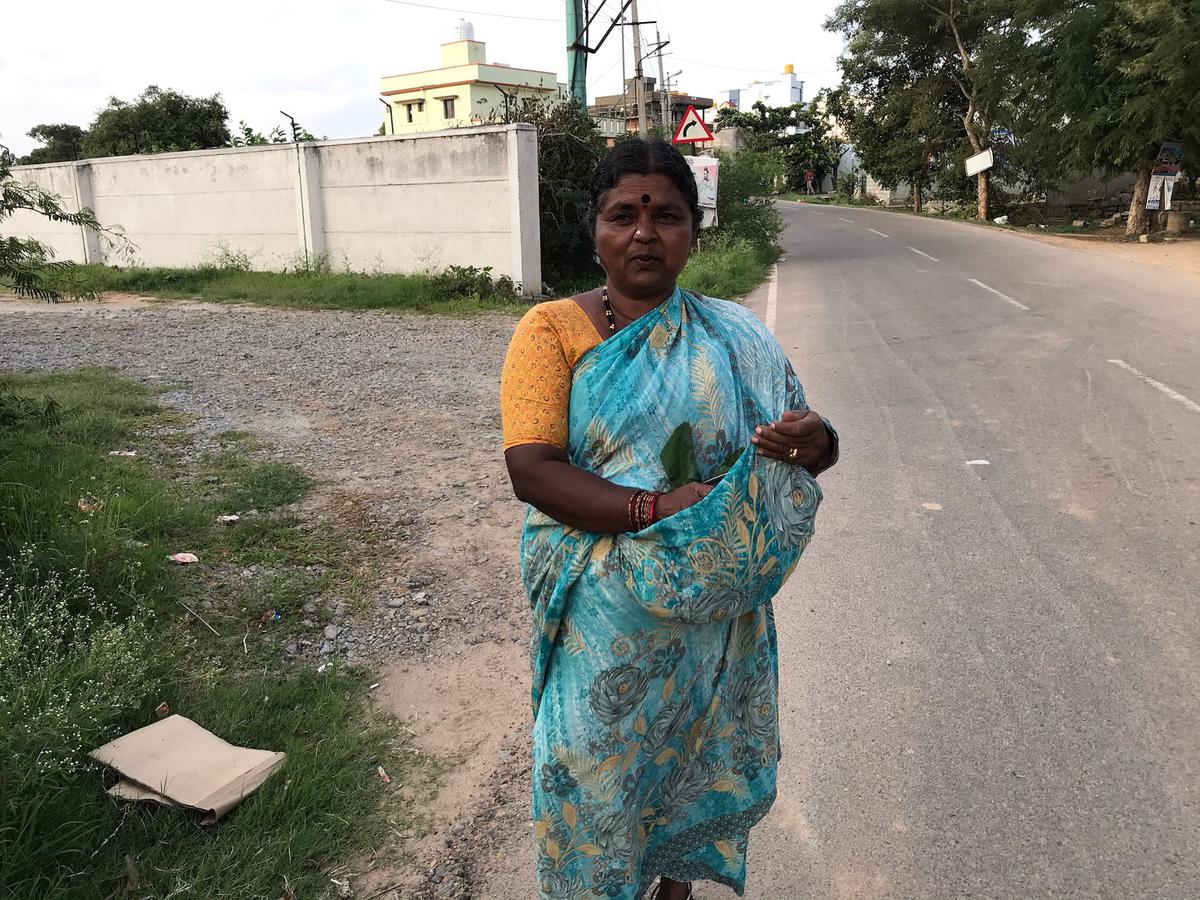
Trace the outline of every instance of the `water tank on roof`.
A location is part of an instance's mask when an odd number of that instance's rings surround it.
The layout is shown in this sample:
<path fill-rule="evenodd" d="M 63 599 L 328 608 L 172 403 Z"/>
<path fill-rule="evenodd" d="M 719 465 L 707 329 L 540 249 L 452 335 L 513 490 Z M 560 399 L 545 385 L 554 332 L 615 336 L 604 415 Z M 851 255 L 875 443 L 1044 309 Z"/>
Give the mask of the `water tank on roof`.
<path fill-rule="evenodd" d="M 465 40 L 472 41 L 475 39 L 473 25 L 468 21 L 464 19 L 460 19 L 456 28 L 456 36 L 458 40 Z"/>

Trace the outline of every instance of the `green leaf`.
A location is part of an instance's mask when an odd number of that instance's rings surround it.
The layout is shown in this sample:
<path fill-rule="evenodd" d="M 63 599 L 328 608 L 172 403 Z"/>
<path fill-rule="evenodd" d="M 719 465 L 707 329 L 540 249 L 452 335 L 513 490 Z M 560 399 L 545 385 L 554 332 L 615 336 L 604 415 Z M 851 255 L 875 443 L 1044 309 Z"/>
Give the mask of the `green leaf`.
<path fill-rule="evenodd" d="M 694 453 L 694 438 L 691 423 L 685 422 L 676 428 L 666 443 L 660 455 L 669 484 L 669 488 L 673 490 L 691 482 L 699 481 L 700 477 Z"/>

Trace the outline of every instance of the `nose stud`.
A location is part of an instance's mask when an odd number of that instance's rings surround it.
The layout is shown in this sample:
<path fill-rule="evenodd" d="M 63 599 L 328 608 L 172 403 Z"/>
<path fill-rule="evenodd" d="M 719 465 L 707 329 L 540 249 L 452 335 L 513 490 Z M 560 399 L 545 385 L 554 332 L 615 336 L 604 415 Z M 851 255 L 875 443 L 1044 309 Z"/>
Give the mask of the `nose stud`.
<path fill-rule="evenodd" d="M 635 230 L 635 236 L 639 236 L 641 235 L 641 231 L 639 230 Z"/>

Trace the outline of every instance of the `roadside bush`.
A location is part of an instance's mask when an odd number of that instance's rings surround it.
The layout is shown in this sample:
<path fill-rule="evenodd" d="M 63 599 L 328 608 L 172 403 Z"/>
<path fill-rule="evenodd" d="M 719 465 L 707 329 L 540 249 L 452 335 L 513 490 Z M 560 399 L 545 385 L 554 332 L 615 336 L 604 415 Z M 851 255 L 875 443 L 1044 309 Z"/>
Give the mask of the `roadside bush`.
<path fill-rule="evenodd" d="M 501 276 L 493 280 L 491 267 L 458 266 L 449 266 L 441 273 L 433 276 L 433 287 L 440 293 L 452 298 L 509 299 L 516 300 L 519 295 L 519 286 L 508 276 Z"/>
<path fill-rule="evenodd" d="M 946 214 L 948 217 L 963 220 L 974 220 L 978 218 L 978 202 L 975 200 L 966 200 L 959 202 L 957 206 L 949 210 Z"/>
<path fill-rule="evenodd" d="M 755 243 L 740 237 L 719 233 L 708 236 L 702 235 L 699 250 L 691 255 L 679 279 L 679 284 L 686 289 L 724 299 L 737 299 L 748 293 L 765 280 L 777 255 L 776 248 L 769 244 Z"/>
<path fill-rule="evenodd" d="M 717 206 L 719 224 L 715 232 L 726 238 L 741 239 L 753 246 L 774 246 L 783 230 L 783 224 L 772 198 L 775 177 L 779 170 L 779 161 L 769 154 L 747 150 L 743 150 L 733 153 L 717 153 L 720 160 Z"/>
<path fill-rule="evenodd" d="M 850 203 L 854 199 L 855 189 L 858 182 L 858 178 L 859 174 L 857 170 L 851 170 L 839 178 L 837 188 L 835 192 L 836 197 L 843 202 Z"/>
<path fill-rule="evenodd" d="M 251 271 L 253 266 L 251 255 L 243 251 L 234 249 L 224 240 L 218 240 L 213 246 L 208 258 L 204 261 L 203 266 L 225 271 Z"/>

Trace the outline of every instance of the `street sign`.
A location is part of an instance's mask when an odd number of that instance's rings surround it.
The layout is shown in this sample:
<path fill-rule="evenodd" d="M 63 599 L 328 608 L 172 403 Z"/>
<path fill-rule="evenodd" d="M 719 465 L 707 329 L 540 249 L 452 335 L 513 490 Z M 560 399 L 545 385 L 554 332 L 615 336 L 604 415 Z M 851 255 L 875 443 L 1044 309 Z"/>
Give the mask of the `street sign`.
<path fill-rule="evenodd" d="M 991 168 L 994 164 L 993 150 L 989 147 L 983 151 L 970 157 L 965 160 L 965 171 L 968 176 L 974 175 Z"/>
<path fill-rule="evenodd" d="M 704 122 L 693 105 L 689 105 L 681 120 L 676 132 L 672 140 L 673 144 L 710 142 L 714 140 L 713 134 Z"/>

